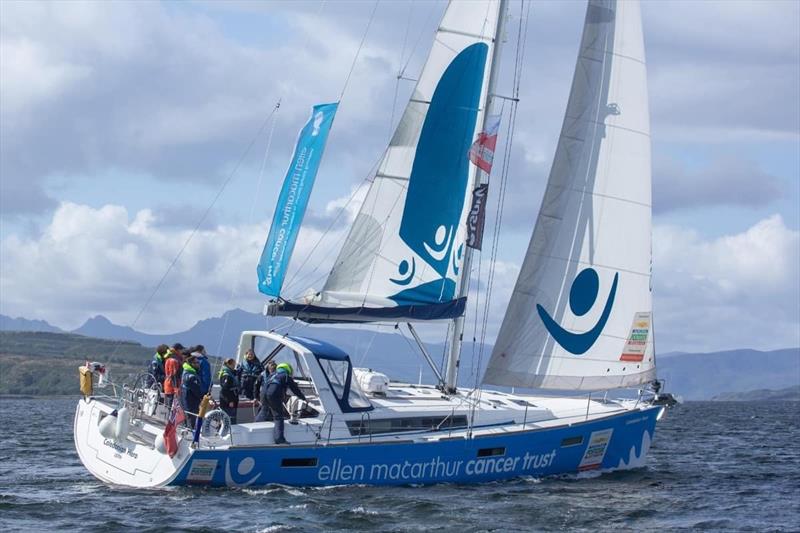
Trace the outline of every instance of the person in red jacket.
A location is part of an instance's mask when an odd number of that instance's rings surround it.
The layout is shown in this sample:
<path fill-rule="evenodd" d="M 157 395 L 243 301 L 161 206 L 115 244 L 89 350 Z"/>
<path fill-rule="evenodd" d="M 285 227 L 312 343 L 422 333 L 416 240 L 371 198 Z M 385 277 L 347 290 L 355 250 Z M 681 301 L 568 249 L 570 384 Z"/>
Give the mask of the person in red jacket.
<path fill-rule="evenodd" d="M 183 357 L 182 353 L 184 348 L 180 343 L 176 343 L 167 351 L 167 358 L 164 365 L 165 369 L 164 392 L 166 399 L 167 412 L 171 411 L 173 402 L 176 396 L 180 394 Z"/>

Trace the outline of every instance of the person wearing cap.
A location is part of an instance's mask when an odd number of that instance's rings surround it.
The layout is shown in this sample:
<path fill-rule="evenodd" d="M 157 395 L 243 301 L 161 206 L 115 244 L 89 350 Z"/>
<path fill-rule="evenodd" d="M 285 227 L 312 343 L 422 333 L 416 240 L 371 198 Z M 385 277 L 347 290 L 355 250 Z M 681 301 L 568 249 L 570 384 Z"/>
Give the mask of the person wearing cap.
<path fill-rule="evenodd" d="M 275 444 L 289 444 L 284 437 L 284 424 L 285 414 L 284 400 L 286 396 L 287 389 L 302 400 L 306 400 L 304 395 L 292 377 L 293 369 L 289 363 L 281 363 L 277 365 L 275 372 L 270 375 L 265 385 L 263 396 L 272 414 L 274 421 L 273 437 Z"/>
<path fill-rule="evenodd" d="M 237 371 L 240 378 L 242 391 L 247 398 L 251 400 L 255 399 L 254 390 L 255 382 L 263 371 L 263 366 L 256 356 L 254 350 L 250 349 L 246 353 L 245 359 L 239 367 Z"/>
<path fill-rule="evenodd" d="M 223 365 L 219 373 L 220 390 L 219 395 L 219 401 L 221 408 L 229 416 L 232 425 L 237 423 L 237 412 L 239 401 L 239 394 L 240 388 L 238 379 L 235 370 L 235 360 L 231 358 L 225 360 Z"/>
<path fill-rule="evenodd" d="M 206 351 L 203 345 L 197 345 L 190 349 L 190 354 L 198 359 L 199 363 L 199 376 L 201 384 L 201 388 L 204 393 L 210 392 L 212 386 L 211 367 Z"/>
<path fill-rule="evenodd" d="M 200 362 L 196 356 L 190 355 L 182 365 L 183 370 L 180 389 L 181 393 L 180 397 L 181 405 L 185 412 L 187 425 L 190 429 L 194 429 L 197 415 L 203 395 L 200 379 L 198 373 L 200 366 Z"/>
<path fill-rule="evenodd" d="M 183 363 L 183 353 L 184 347 L 179 343 L 175 343 L 167 352 L 167 357 L 164 364 L 165 372 L 164 389 L 167 411 L 171 410 L 175 395 L 179 395 L 181 390 L 181 366 Z"/>

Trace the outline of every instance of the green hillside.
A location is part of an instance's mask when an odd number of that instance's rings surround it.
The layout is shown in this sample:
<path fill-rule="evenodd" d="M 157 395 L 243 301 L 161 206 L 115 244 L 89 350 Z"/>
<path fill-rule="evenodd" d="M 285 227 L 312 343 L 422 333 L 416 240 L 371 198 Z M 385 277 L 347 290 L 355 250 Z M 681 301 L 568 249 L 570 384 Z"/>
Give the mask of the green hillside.
<path fill-rule="evenodd" d="M 152 357 L 153 349 L 136 343 L 98 339 L 72 334 L 41 332 L 0 332 L 0 395 L 34 395 L 41 396 L 78 394 L 78 367 L 88 361 L 97 361 L 107 364 L 110 372 L 116 382 L 124 382 L 132 376 L 143 371 L 148 360 Z"/>

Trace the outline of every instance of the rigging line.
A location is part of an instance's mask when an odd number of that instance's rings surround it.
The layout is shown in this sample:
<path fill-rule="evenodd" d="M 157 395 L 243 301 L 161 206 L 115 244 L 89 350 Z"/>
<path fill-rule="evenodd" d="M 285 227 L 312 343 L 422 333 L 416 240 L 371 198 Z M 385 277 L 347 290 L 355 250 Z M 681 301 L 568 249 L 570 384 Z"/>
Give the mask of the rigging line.
<path fill-rule="evenodd" d="M 375 0 L 369 20 L 357 50 L 351 66 L 346 78 L 340 95 L 337 101 L 341 101 L 344 95 L 355 67 L 369 30 L 374 18 L 380 0 Z"/>
<path fill-rule="evenodd" d="M 133 328 L 137 324 L 144 312 L 150 304 L 168 276 L 175 266 L 189 244 L 207 218 L 213 208 L 247 156 L 269 121 L 274 115 L 277 109 L 274 106 L 272 110 L 266 117 L 247 146 L 242 153 L 231 171 L 217 192 L 209 206 L 208 206 L 174 258 L 140 309 L 135 318 L 127 327 Z M 115 355 L 119 346 L 122 341 L 118 341 L 115 345 L 111 355 Z"/>
<path fill-rule="evenodd" d="M 277 119 L 277 116 L 272 122 L 268 136 L 264 154 L 260 168 L 257 181 L 256 192 L 252 199 L 248 217 L 248 223 L 252 223 L 254 217 L 256 204 L 260 196 L 260 191 L 262 186 L 264 173 L 267 161 L 269 156 Z M 222 329 L 219 339 L 217 354 L 221 354 L 223 341 L 228 325 L 230 314 L 226 312 L 224 318 Z M 241 264 L 236 277 L 234 279 L 225 309 L 229 309 L 236 292 L 236 280 L 241 273 Z M 279 110 L 281 101 L 279 99 L 275 106 L 275 111 Z"/>
<path fill-rule="evenodd" d="M 364 349 L 359 360 L 358 364 L 359 368 L 364 362 L 375 339 L 378 333 L 378 328 L 372 331 L 373 335 L 367 345 Z M 363 332 L 363 327 L 362 330 Z"/>
<path fill-rule="evenodd" d="M 308 262 L 313 257 L 314 253 L 339 220 L 343 214 L 347 212 L 347 208 L 352 202 L 360 190 L 364 183 L 369 181 L 378 167 L 383 157 L 383 153 L 373 165 L 360 185 L 355 188 L 345 203 L 341 208 L 314 245 L 304 258 L 301 264 L 294 272 L 291 278 L 286 284 L 286 292 L 291 294 L 289 288 L 294 284 L 298 284 L 302 281 L 306 280 L 318 270 L 322 264 L 322 261 L 310 272 L 299 277 L 302 269 Z M 336 240 L 336 244 L 349 235 L 349 232 L 343 236 Z"/>
<path fill-rule="evenodd" d="M 410 32 L 413 12 L 414 4 L 413 0 L 409 4 L 409 8 L 406 29 L 400 55 L 398 67 L 398 82 L 402 75 L 403 62 L 407 45 L 408 39 Z M 413 53 L 413 50 L 409 53 Z"/>
<path fill-rule="evenodd" d="M 523 62 L 526 39 L 523 38 L 523 24 L 525 37 L 527 33 L 528 23 L 530 12 L 530 3 L 528 4 L 525 16 L 522 16 L 524 0 L 520 3 L 520 20 L 517 39 L 517 48 L 514 77 L 514 100 L 511 107 L 511 116 L 507 130 L 508 140 L 505 153 L 501 183 L 501 196 L 495 228 L 496 230 L 490 266 L 490 279 L 487 289 L 486 306 L 484 314 L 483 330 L 481 337 L 481 348 L 479 354 L 479 364 L 482 363 L 482 358 L 485 347 L 485 341 L 488 323 L 488 316 L 494 278 L 497 250 L 499 242 L 499 233 L 502 226 L 502 217 L 507 187 L 508 171 L 510 167 L 510 157 L 515 130 L 515 125 L 518 108 L 518 99 L 524 62 Z M 479 399 L 482 388 L 478 393 Z"/>
<path fill-rule="evenodd" d="M 392 102 L 392 106 L 389 124 L 389 131 L 388 140 L 390 145 L 394 130 L 394 119 L 396 111 L 400 82 L 402 75 L 401 71 L 411 25 L 413 9 L 413 0 L 409 5 L 409 9 L 407 23 L 399 59 L 398 68 L 398 73 L 395 82 L 394 94 Z"/>
<path fill-rule="evenodd" d="M 343 98 L 356 65 L 367 36 L 375 15 L 380 0 L 375 0 L 368 22 L 354 57 L 349 71 L 345 79 L 341 92 L 337 101 L 340 102 Z M 330 228 L 338 219 L 338 214 L 337 216 L 328 228 L 323 236 L 327 233 Z M 355 195 L 358 190 L 358 187 L 353 193 L 347 203 L 349 203 Z M 323 1 L 319 11 L 321 12 L 324 5 Z M 296 274 L 291 279 L 289 283 L 296 278 Z M 314 248 L 315 249 L 321 241 L 321 239 Z"/>
<path fill-rule="evenodd" d="M 433 15 L 437 8 L 436 2 L 430 2 L 431 7 L 428 12 L 427 16 L 424 23 L 421 26 L 420 32 L 415 43 L 409 52 L 409 56 L 398 75 L 403 77 L 414 55 L 414 53 L 418 47 L 423 37 L 426 33 L 425 29 L 430 21 Z"/>

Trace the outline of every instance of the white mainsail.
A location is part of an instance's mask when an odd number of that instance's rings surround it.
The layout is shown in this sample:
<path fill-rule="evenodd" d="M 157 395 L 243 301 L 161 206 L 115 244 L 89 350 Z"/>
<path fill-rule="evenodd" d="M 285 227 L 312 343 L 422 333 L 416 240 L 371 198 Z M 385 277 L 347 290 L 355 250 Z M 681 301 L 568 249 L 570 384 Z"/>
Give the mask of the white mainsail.
<path fill-rule="evenodd" d="M 462 313 L 464 304 L 457 299 L 459 270 L 464 251 L 465 225 L 476 169 L 468 160 L 468 151 L 482 123 L 498 17 L 499 0 L 482 0 L 466 2 L 449 2 L 419 79 L 375 175 L 360 211 L 321 291 L 301 303 L 280 302 L 275 312 L 315 320 L 374 320 L 383 317 L 416 319 L 451 318 Z"/>
<path fill-rule="evenodd" d="M 652 319 L 651 276 L 651 176 L 649 118 L 644 50 L 639 3 L 632 0 L 590 0 L 568 105 L 550 175 L 534 231 L 483 381 L 494 385 L 572 390 L 608 389 L 641 383 L 655 378 Z"/>

